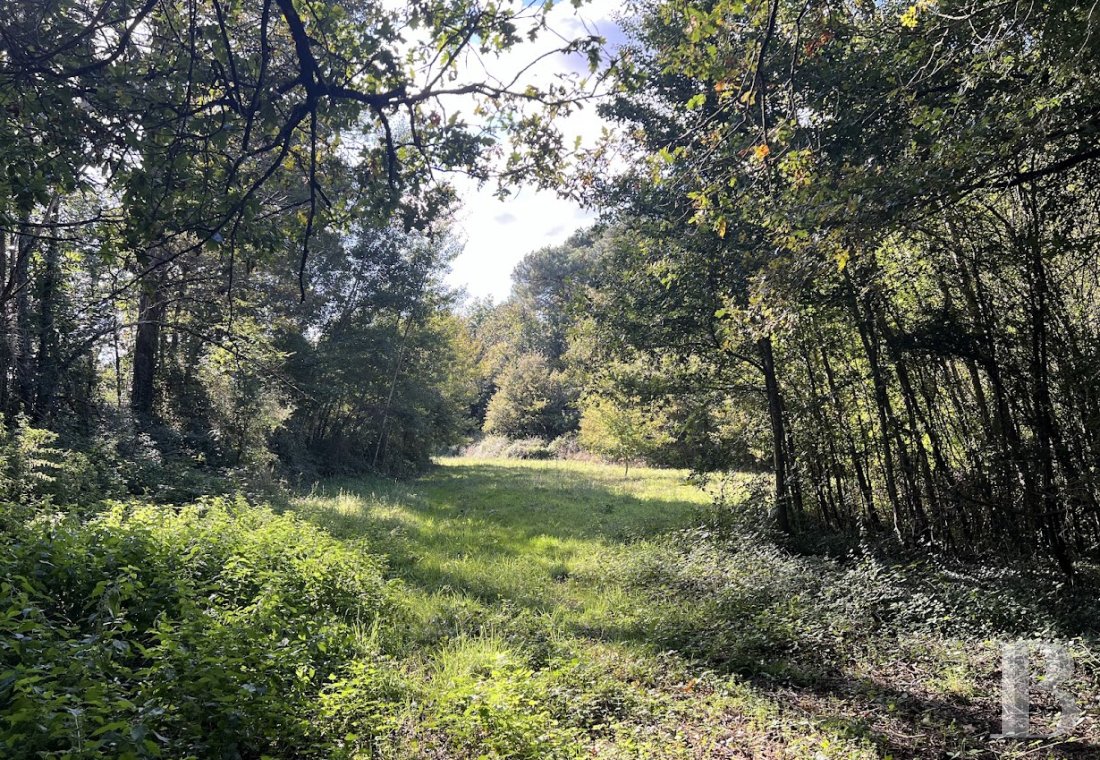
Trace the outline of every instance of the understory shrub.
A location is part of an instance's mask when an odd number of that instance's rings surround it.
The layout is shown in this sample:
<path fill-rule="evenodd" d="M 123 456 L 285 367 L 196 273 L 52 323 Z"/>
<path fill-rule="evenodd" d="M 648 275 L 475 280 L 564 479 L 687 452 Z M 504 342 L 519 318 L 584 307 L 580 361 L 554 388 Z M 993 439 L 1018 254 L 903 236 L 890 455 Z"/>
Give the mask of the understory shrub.
<path fill-rule="evenodd" d="M 555 438 L 547 445 L 552 456 L 557 459 L 576 460 L 591 460 L 597 458 L 581 446 L 578 435 L 574 432 L 569 432 Z"/>
<path fill-rule="evenodd" d="M 828 662 L 844 661 L 843 652 L 906 635 L 979 641 L 993 639 L 1096 640 L 1100 616 L 1096 568 L 1081 566 L 1081 584 L 1070 589 L 1055 567 L 1032 564 L 1003 565 L 953 562 L 940 558 L 909 559 L 879 555 L 869 547 L 858 547 L 839 557 L 800 554 L 785 547 L 782 540 L 750 519 L 731 517 L 721 522 L 705 509 L 706 523 L 701 527 L 669 535 L 658 541 L 658 550 L 642 555 L 628 570 L 630 581 L 656 605 L 647 622 L 647 637 L 719 669 L 749 674 L 762 672 L 811 675 Z M 756 513 L 749 502 L 746 515 Z"/>
<path fill-rule="evenodd" d="M 553 458 L 553 454 L 548 447 L 546 441 L 538 438 L 527 438 L 514 441 L 504 450 L 504 458 L 517 459 L 548 459 Z"/>
<path fill-rule="evenodd" d="M 0 540 L 0 711 L 5 728 L 0 753 L 6 757 L 330 757 L 335 723 L 323 721 L 321 695 L 336 682 L 363 670 L 363 663 L 379 659 L 366 632 L 394 610 L 379 560 L 356 545 L 338 541 L 307 523 L 240 500 L 212 498 L 182 508 L 116 503 L 92 518 L 46 513 L 18 522 Z"/>
<path fill-rule="evenodd" d="M 532 438 L 510 439 L 504 436 L 488 435 L 465 449 L 464 456 L 477 458 L 536 459 L 550 459 L 554 457 L 554 453 L 545 440 L 538 438 Z"/>
<path fill-rule="evenodd" d="M 439 733 L 446 737 L 450 752 L 459 757 L 506 758 L 537 760 L 580 756 L 576 730 L 567 724 L 548 697 L 556 671 L 532 669 L 525 657 L 490 637 L 464 639 L 440 652 L 422 714 L 418 718 L 420 730 Z"/>

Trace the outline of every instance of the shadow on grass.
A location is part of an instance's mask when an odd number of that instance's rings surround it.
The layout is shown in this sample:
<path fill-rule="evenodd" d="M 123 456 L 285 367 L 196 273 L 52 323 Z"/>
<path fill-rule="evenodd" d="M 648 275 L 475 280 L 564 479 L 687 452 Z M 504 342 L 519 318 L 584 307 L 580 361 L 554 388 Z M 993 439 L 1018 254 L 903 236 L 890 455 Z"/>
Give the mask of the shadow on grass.
<path fill-rule="evenodd" d="M 560 587 L 570 579 L 568 564 L 691 524 L 697 502 L 666 497 L 680 485 L 675 474 L 624 477 L 603 469 L 585 469 L 542 463 L 529 466 L 464 461 L 460 466 L 437 466 L 424 477 L 408 482 L 368 478 L 327 481 L 323 490 L 300 495 L 294 507 L 299 515 L 320 525 L 342 539 L 365 538 L 374 550 L 387 556 L 391 574 L 420 592 L 464 594 L 487 604 L 506 603 L 543 612 L 561 603 Z"/>
<path fill-rule="evenodd" d="M 589 618 L 565 611 L 555 623 L 568 636 L 644 647 L 651 652 L 674 651 L 703 669 L 745 677 L 757 692 L 779 705 L 787 718 L 809 722 L 849 739 L 870 741 L 882 757 L 907 758 L 952 757 L 1007 758 L 1014 749 L 990 740 L 999 719 L 998 684 L 992 672 L 982 682 L 983 695 L 969 698 L 933 693 L 896 671 L 879 678 L 853 676 L 846 657 L 832 651 L 814 652 L 815 642 L 794 636 L 775 648 L 769 645 L 772 623 L 764 589 L 750 588 L 742 617 L 728 611 L 718 620 L 697 613 L 708 600 L 684 598 L 683 589 L 614 579 L 587 577 L 573 580 L 567 566 L 600 552 L 612 554 L 641 541 L 690 524 L 696 503 L 667 497 L 672 478 L 662 488 L 648 488 L 637 480 L 578 468 L 468 462 L 439 468 L 411 483 L 364 479 L 329 482 L 330 498 L 323 494 L 299 500 L 298 512 L 346 538 L 365 536 L 375 550 L 388 556 L 393 575 L 423 594 L 457 594 L 490 606 L 545 614 L 564 604 L 581 603 L 603 583 L 618 584 L 624 610 Z M 1088 742 L 1024 749 L 1029 757 L 1100 757 L 1100 743 Z M 741 651 L 724 655 L 706 640 L 717 631 L 733 640 Z"/>
<path fill-rule="evenodd" d="M 613 489 L 637 484 L 629 478 L 602 481 L 565 470 L 538 469 L 492 464 L 472 464 L 459 467 L 435 467 L 427 476 L 407 484 L 375 479 L 331 480 L 324 491 L 299 497 L 298 513 L 347 538 L 366 533 L 370 538 L 403 531 L 410 547 L 453 554 L 471 550 L 510 554 L 523 553 L 534 539 L 624 544 L 687 525 L 696 503 L 621 493 Z M 358 499 L 357 511 L 349 514 L 337 502 L 341 495 Z"/>
<path fill-rule="evenodd" d="M 1010 740 L 994 738 L 1000 729 L 999 694 L 994 683 L 988 692 L 971 698 L 951 698 L 893 685 L 878 679 L 847 677 L 839 674 L 813 685 L 796 688 L 763 684 L 757 685 L 777 702 L 848 738 L 870 740 L 882 756 L 902 760 L 917 760 L 925 758 L 996 758 L 1007 757 L 1070 758 L 1100 758 L 1100 745 L 1093 737 L 1063 740 Z M 1054 726 L 1054 719 L 1047 710 L 1044 723 L 1048 731 Z"/>

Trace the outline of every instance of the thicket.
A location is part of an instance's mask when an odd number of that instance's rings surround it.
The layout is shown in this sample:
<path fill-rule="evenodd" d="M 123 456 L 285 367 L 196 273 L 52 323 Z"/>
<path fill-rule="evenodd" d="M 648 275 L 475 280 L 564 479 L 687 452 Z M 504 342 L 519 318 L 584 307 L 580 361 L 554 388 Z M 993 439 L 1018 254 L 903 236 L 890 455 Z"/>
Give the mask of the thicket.
<path fill-rule="evenodd" d="M 601 110 L 621 127 L 584 164 L 575 188 L 606 211 L 606 226 L 559 248 L 556 259 L 577 264 L 558 272 L 539 254 L 517 273 L 517 297 L 496 314 L 514 326 L 507 345 L 528 345 L 568 324 L 566 349 L 557 341 L 538 350 L 572 379 L 570 404 L 599 413 L 618 447 L 630 444 L 630 415 L 648 414 L 668 443 L 650 447 L 650 460 L 713 470 L 764 464 L 774 473 L 774 520 L 784 531 L 890 534 L 898 544 L 970 556 L 987 552 L 1050 555 L 1070 578 L 1077 560 L 1095 560 L 1100 542 L 1100 496 L 1097 398 L 1100 228 L 1095 73 L 1100 50 L 1092 16 L 1081 6 L 1052 1 L 1033 13 L 972 1 L 839 7 L 792 2 L 748 3 L 637 3 L 624 65 L 614 71 L 621 89 Z M 535 315 L 532 328 L 510 315 L 520 308 Z M 494 339 L 501 331 L 483 318 L 478 328 Z"/>
<path fill-rule="evenodd" d="M 700 391 L 713 382 L 754 403 L 774 476 L 776 520 L 788 532 L 820 525 L 853 533 L 891 531 L 901 544 L 933 546 L 962 555 L 988 549 L 1050 553 L 1070 576 L 1075 557 L 1094 557 L 1100 536 L 1094 386 L 1098 281 L 1095 110 L 1090 106 L 1098 50 L 1086 12 L 1054 2 L 1038 16 L 970 2 L 845 8 L 808 16 L 801 5 L 777 2 L 765 16 L 737 3 L 684 7 L 690 34 L 676 5 L 654 7 L 636 25 L 638 87 L 605 111 L 624 125 L 627 145 L 650 158 L 645 168 L 603 185 L 625 222 L 599 283 L 613 354 L 643 371 L 664 361 L 687 369 Z"/>
<path fill-rule="evenodd" d="M 6 725 L 0 741 L 6 757 L 117 757 L 327 756 L 344 741 L 330 714 L 341 707 L 335 691 L 339 680 L 379 657 L 369 632 L 393 612 L 394 603 L 376 557 L 294 518 L 240 500 L 213 497 L 179 507 L 131 502 L 106 503 L 92 515 L 46 509 L 30 516 L 19 506 L 3 507 L 0 551 L 0 690 Z M 387 688 L 381 679 L 371 685 L 379 693 Z"/>
<path fill-rule="evenodd" d="M 81 451 L 118 439 L 113 451 L 125 460 L 127 445 L 151 448 L 168 464 L 218 471 L 243 468 L 298 476 L 369 470 L 403 474 L 422 469 L 436 449 L 455 443 L 465 429 L 472 383 L 463 367 L 465 329 L 451 316 L 456 295 L 440 283 L 453 247 L 446 235 L 456 193 L 436 172 L 457 170 L 478 178 L 545 179 L 554 156 L 543 143 L 557 132 L 548 112 L 563 117 L 585 93 L 579 72 L 556 79 L 552 87 L 520 80 L 508 86 L 458 65 L 473 44 L 500 54 L 540 36 L 550 6 L 467 13 L 446 2 L 387 7 L 356 2 L 309 5 L 283 0 L 255 3 L 14 0 L 0 19 L 0 412 L 9 429 L 21 415 Z M 597 37 L 561 40 L 561 52 L 599 62 Z M 413 44 L 398 31 L 414 27 L 432 30 Z M 496 161 L 498 143 L 510 143 L 510 159 Z"/>

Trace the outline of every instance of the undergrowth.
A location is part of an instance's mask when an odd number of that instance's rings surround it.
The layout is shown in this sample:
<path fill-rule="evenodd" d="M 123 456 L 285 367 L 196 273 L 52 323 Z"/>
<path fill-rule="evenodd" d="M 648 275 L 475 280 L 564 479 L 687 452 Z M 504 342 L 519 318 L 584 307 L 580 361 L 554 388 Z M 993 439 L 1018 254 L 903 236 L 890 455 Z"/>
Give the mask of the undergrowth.
<path fill-rule="evenodd" d="M 1088 586 L 1067 590 L 1056 573 L 1041 566 L 950 565 L 936 561 L 900 561 L 863 546 L 823 555 L 794 551 L 759 526 L 752 489 L 731 489 L 718 507 L 679 472 L 642 470 L 626 478 L 619 469 L 584 463 L 455 460 L 416 482 L 358 480 L 297 499 L 281 512 L 237 498 L 207 498 L 179 507 L 116 500 L 81 508 L 58 507 L 52 500 L 0 510 L 0 755 L 16 758 L 561 758 L 786 757 L 795 758 L 1044 757 L 1058 754 L 1061 745 L 996 742 L 999 640 L 1034 637 L 1066 643 L 1078 668 L 1069 686 L 1084 704 L 1096 699 L 1098 601 Z M 1074 746 L 1094 749 L 1096 726 L 1087 715 Z M 1051 722 L 1053 705 L 1038 702 L 1037 727 Z"/>

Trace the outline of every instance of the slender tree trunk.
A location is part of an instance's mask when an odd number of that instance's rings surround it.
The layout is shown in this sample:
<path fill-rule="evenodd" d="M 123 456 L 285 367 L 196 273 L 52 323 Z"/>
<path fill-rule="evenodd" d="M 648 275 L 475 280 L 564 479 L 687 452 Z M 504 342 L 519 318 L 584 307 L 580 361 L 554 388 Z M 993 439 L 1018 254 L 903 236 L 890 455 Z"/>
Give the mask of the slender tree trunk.
<path fill-rule="evenodd" d="M 18 412 L 30 415 L 33 408 L 36 373 L 32 345 L 32 334 L 34 330 L 31 316 L 30 260 L 33 254 L 35 238 L 26 235 L 19 238 L 13 276 L 15 284 L 15 326 L 16 338 L 14 342 L 15 372 L 15 387 L 17 398 Z"/>
<path fill-rule="evenodd" d="M 823 503 L 823 512 L 825 506 L 831 509 L 836 528 L 844 527 L 848 513 L 856 511 L 848 508 L 845 497 L 845 484 L 836 443 L 840 431 L 831 429 L 821 403 L 826 395 L 821 387 L 814 367 L 812 351 L 809 346 L 802 344 L 802 354 L 806 367 L 811 395 L 811 415 L 825 440 L 828 451 L 828 466 L 818 468 L 824 479 L 824 495 L 828 503 Z M 833 487 L 835 481 L 835 498 Z"/>
<path fill-rule="evenodd" d="M 882 530 L 881 522 L 875 509 L 873 489 L 863 463 L 863 458 L 858 451 L 848 422 L 846 410 L 840 394 L 835 375 L 826 349 L 822 346 L 821 353 L 822 366 L 828 385 L 839 426 L 844 432 L 849 455 L 863 502 L 866 524 L 876 531 Z"/>
<path fill-rule="evenodd" d="M 1061 509 L 1055 474 L 1055 427 L 1053 407 L 1050 391 L 1047 327 L 1048 311 L 1047 279 L 1037 227 L 1039 222 L 1036 209 L 1032 205 L 1031 230 L 1025 244 L 1029 267 L 1031 363 L 1031 373 L 1033 381 L 1033 410 L 1035 421 L 1036 447 L 1035 453 L 1039 460 L 1040 490 L 1037 501 L 1041 508 L 1040 520 L 1046 540 L 1057 563 L 1069 580 L 1073 582 L 1076 572 L 1065 541 Z"/>
<path fill-rule="evenodd" d="M 37 294 L 39 306 L 37 338 L 37 363 L 38 367 L 37 390 L 34 406 L 34 419 L 39 420 L 49 415 L 52 408 L 60 372 L 59 342 L 56 327 L 57 300 L 60 282 L 60 248 L 57 239 L 52 239 L 46 243 L 43 271 Z M 58 201 L 51 204 L 50 221 L 56 223 L 58 216 Z"/>
<path fill-rule="evenodd" d="M 881 330 L 890 361 L 892 362 L 905 409 L 910 438 L 920 467 L 925 494 L 929 507 L 933 514 L 942 517 L 935 481 L 929 459 L 929 455 L 922 436 L 922 416 L 919 401 L 913 389 L 905 357 L 896 345 L 896 333 L 883 314 L 881 321 Z M 909 468 L 908 478 L 914 493 L 914 507 L 919 523 L 930 529 L 918 493 L 917 476 L 911 464 L 902 463 Z M 909 450 L 903 444 L 898 449 Z M 942 525 L 946 536 L 947 525 Z M 929 430 L 930 435 L 934 435 L 934 431 Z"/>
<path fill-rule="evenodd" d="M 384 408 L 380 423 L 378 436 L 372 459 L 372 469 L 376 469 L 383 446 L 388 420 L 396 390 L 397 382 L 399 378 L 407 342 L 412 322 L 412 315 L 410 314 L 404 325 Z"/>
<path fill-rule="evenodd" d="M 12 334 L 12 329 L 10 317 L 9 299 L 3 299 L 0 303 L 0 414 L 7 416 L 10 410 L 10 381 L 13 355 L 11 338 Z M 9 278 L 9 237 L 7 233 L 0 231 L 0 288 L 5 289 Z"/>
<path fill-rule="evenodd" d="M 772 436 L 773 465 L 775 488 L 775 517 L 778 527 L 785 533 L 791 534 L 793 529 L 791 512 L 794 508 L 788 475 L 787 438 L 785 427 L 783 402 L 776 372 L 772 342 L 770 336 L 759 339 L 758 345 L 764 377 Z"/>
<path fill-rule="evenodd" d="M 904 544 L 908 543 L 905 519 L 901 509 L 901 503 L 896 478 L 893 450 L 894 429 L 892 408 L 889 401 L 888 392 L 884 376 L 880 366 L 878 348 L 860 306 L 851 277 L 846 273 L 846 278 L 849 301 L 870 369 L 874 394 L 876 412 L 881 433 L 881 453 L 883 461 L 883 474 L 889 501 L 891 506 L 894 531 L 897 538 Z"/>
<path fill-rule="evenodd" d="M 153 418 L 155 395 L 155 383 L 159 357 L 160 331 L 165 311 L 164 274 L 158 269 L 148 273 L 143 279 L 139 300 L 134 346 L 130 406 L 136 418 L 143 423 L 151 422 Z"/>
<path fill-rule="evenodd" d="M 1010 403 L 996 339 L 997 328 L 994 310 L 976 267 L 969 266 L 960 253 L 953 250 L 959 285 L 969 309 L 971 317 L 978 330 L 980 353 L 977 358 L 967 358 L 967 365 L 979 404 L 985 397 L 978 371 L 978 363 L 984 369 L 992 397 L 992 403 L 982 406 L 991 410 L 991 425 L 987 423 L 988 438 L 995 444 L 994 458 L 997 484 L 996 505 L 991 511 L 991 519 L 997 521 L 997 532 L 1010 534 L 1018 545 L 1025 544 L 1031 518 L 1026 508 L 1017 514 L 1013 507 L 1021 485 L 1025 499 L 1031 498 L 1035 491 L 1032 463 L 1023 450 L 1018 424 Z M 953 233 L 957 240 L 962 236 L 952 227 Z"/>

